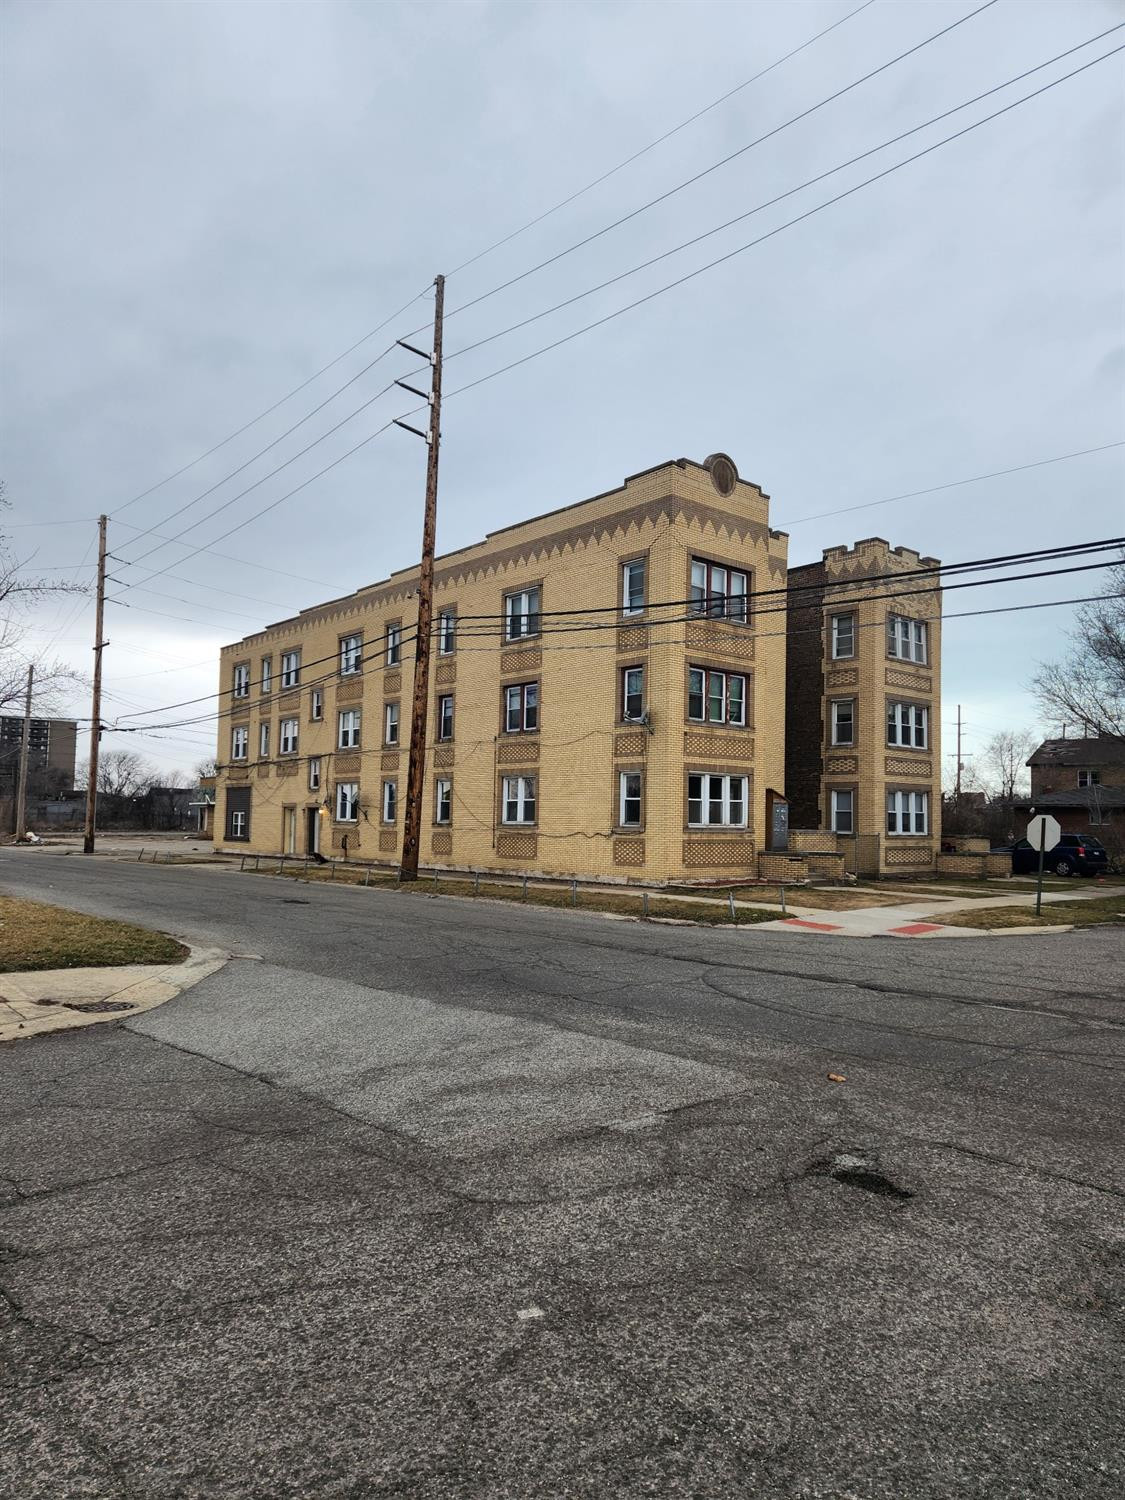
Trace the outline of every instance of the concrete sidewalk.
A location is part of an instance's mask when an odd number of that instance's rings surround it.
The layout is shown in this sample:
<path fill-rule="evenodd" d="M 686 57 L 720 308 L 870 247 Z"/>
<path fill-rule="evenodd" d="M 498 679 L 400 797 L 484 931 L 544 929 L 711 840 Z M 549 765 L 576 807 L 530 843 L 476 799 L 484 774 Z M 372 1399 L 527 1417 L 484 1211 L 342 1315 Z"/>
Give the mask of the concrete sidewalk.
<path fill-rule="evenodd" d="M 972 927 L 958 927 L 956 917 L 957 912 L 1002 908 L 1026 909 L 1030 919 L 1034 914 L 1034 892 L 1011 896 L 962 898 L 933 896 L 899 904 L 840 910 L 802 909 L 790 902 L 791 916 L 777 921 L 759 924 L 756 930 L 819 933 L 848 937 L 990 937 L 1001 931 L 1008 936 L 1069 931 L 1071 924 L 1063 923 L 1046 927 L 1032 926 L 990 930 Z M 1053 903 L 1095 900 L 1107 896 L 1104 886 L 1094 890 L 1069 890 L 1042 894 L 1043 908 Z"/>
<path fill-rule="evenodd" d="M 0 1043 L 119 1019 L 158 1007 L 223 967 L 230 956 L 220 949 L 192 947 L 187 958 L 180 964 L 129 965 L 0 973 Z"/>

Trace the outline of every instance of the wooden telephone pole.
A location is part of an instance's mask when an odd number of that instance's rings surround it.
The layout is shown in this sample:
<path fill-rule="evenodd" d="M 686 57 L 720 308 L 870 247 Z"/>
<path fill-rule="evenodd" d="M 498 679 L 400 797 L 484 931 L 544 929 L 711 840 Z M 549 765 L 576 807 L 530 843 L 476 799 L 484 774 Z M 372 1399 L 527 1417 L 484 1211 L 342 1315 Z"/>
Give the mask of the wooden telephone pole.
<path fill-rule="evenodd" d="M 18 843 L 26 836 L 26 811 L 30 750 L 31 711 L 34 674 L 34 665 L 30 664 L 28 668 L 25 708 L 25 714 L 22 727 L 16 806 L 15 838 Z"/>
<path fill-rule="evenodd" d="M 89 854 L 94 852 L 99 748 L 101 729 L 100 713 L 104 614 L 105 594 L 107 517 L 103 514 L 99 518 L 99 549 L 98 556 L 94 661 L 87 796 L 83 852 Z"/>
<path fill-rule="evenodd" d="M 425 439 L 428 446 L 427 474 L 419 586 L 414 681 L 400 878 L 405 882 L 417 879 L 424 796 L 424 779 L 433 601 L 433 585 L 440 434 L 444 276 L 435 277 L 435 306 L 433 352 L 429 355 L 398 340 L 402 347 L 431 361 L 432 371 L 431 392 L 425 393 L 398 381 L 407 390 L 428 400 L 431 418 L 426 433 L 396 419 L 397 423 Z"/>

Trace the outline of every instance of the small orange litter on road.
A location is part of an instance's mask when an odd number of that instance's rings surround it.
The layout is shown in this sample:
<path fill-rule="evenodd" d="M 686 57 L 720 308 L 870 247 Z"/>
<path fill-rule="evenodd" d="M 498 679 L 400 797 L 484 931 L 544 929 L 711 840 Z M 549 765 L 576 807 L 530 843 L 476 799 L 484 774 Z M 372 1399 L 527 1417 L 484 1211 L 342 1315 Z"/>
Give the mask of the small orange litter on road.
<path fill-rule="evenodd" d="M 847 1081 L 846 1075 L 842 1075 L 830 1072 L 827 1075 L 828 1080 L 837 1083 L 842 1083 Z"/>

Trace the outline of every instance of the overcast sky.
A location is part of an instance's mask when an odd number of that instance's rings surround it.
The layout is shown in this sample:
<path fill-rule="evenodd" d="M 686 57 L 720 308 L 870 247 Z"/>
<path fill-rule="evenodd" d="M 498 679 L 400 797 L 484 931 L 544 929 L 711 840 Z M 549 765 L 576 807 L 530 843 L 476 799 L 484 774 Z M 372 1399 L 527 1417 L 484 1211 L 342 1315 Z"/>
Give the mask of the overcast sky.
<path fill-rule="evenodd" d="M 2 463 L 18 554 L 49 572 L 91 560 L 97 512 L 112 512 L 225 438 L 447 273 L 855 9 L 860 0 L 786 4 L 528 3 L 65 3 L 7 0 L 3 13 L 4 362 Z M 803 525 L 800 518 L 1124 439 L 1123 53 L 680 287 L 446 404 L 438 549 L 599 492 L 663 460 L 724 450 L 772 496 L 772 522 L 791 531 L 791 563 L 873 533 L 951 561 L 1121 533 L 1125 448 Z M 423 445 L 395 428 L 217 547 L 243 563 L 196 553 L 409 407 L 410 398 L 386 396 L 219 516 L 201 519 L 417 364 L 391 355 L 270 452 L 163 530 L 202 525 L 120 577 L 139 586 L 108 612 L 107 717 L 215 691 L 218 646 L 296 610 L 417 561 L 424 476 Z M 616 230 L 447 322 L 447 354 L 626 270 L 1125 20 L 1121 0 L 1000 1 L 952 32 Z M 451 310 L 612 222 L 975 9 L 975 3 L 875 3 L 569 205 L 448 280 Z M 1125 31 L 647 270 L 447 365 L 447 391 L 541 347 L 775 227 L 863 178 L 1125 41 Z M 948 621 L 943 689 L 946 750 L 959 701 L 972 751 L 995 729 L 1036 724 L 1026 685 L 1036 661 L 1057 651 L 1068 610 Z M 429 315 L 425 298 L 263 421 L 111 521 L 110 550 L 127 559 L 155 544 L 132 539 L 220 481 Z M 947 593 L 946 612 L 1095 593 L 1101 573 Z M 38 614 L 35 641 L 87 670 L 93 605 L 68 602 Z M 207 726 L 106 739 L 141 751 L 165 770 L 191 768 L 215 743 Z M 150 568 L 173 572 L 139 591 Z"/>

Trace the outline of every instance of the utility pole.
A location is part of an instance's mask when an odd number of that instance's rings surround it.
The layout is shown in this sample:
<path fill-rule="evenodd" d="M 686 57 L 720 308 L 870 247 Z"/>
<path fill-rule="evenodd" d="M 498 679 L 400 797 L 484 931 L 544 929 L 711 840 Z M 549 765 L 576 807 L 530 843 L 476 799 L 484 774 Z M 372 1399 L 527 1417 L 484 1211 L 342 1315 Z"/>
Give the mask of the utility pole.
<path fill-rule="evenodd" d="M 30 750 L 31 713 L 34 672 L 34 665 L 30 663 L 28 670 L 24 718 L 22 728 L 16 808 L 15 838 L 18 843 L 26 836 L 26 808 Z"/>
<path fill-rule="evenodd" d="M 99 517 L 99 548 L 98 552 L 94 666 L 91 715 L 87 797 L 83 853 L 94 853 L 99 749 L 101 730 L 100 716 L 102 660 L 106 570 L 106 538 L 107 518 L 104 514 Z"/>
<path fill-rule="evenodd" d="M 959 803 L 962 789 L 962 718 L 961 705 L 957 704 L 957 742 L 956 763 L 955 798 Z"/>
<path fill-rule="evenodd" d="M 432 614 L 441 406 L 444 275 L 435 277 L 435 305 L 433 351 L 429 356 L 400 340 L 401 347 L 430 360 L 432 371 L 431 390 L 428 394 L 397 380 L 403 388 L 429 401 L 430 423 L 425 433 L 395 418 L 397 424 L 424 438 L 428 446 L 425 504 L 419 586 L 413 698 L 400 878 L 403 882 L 417 880 L 420 837 L 422 827 Z"/>

